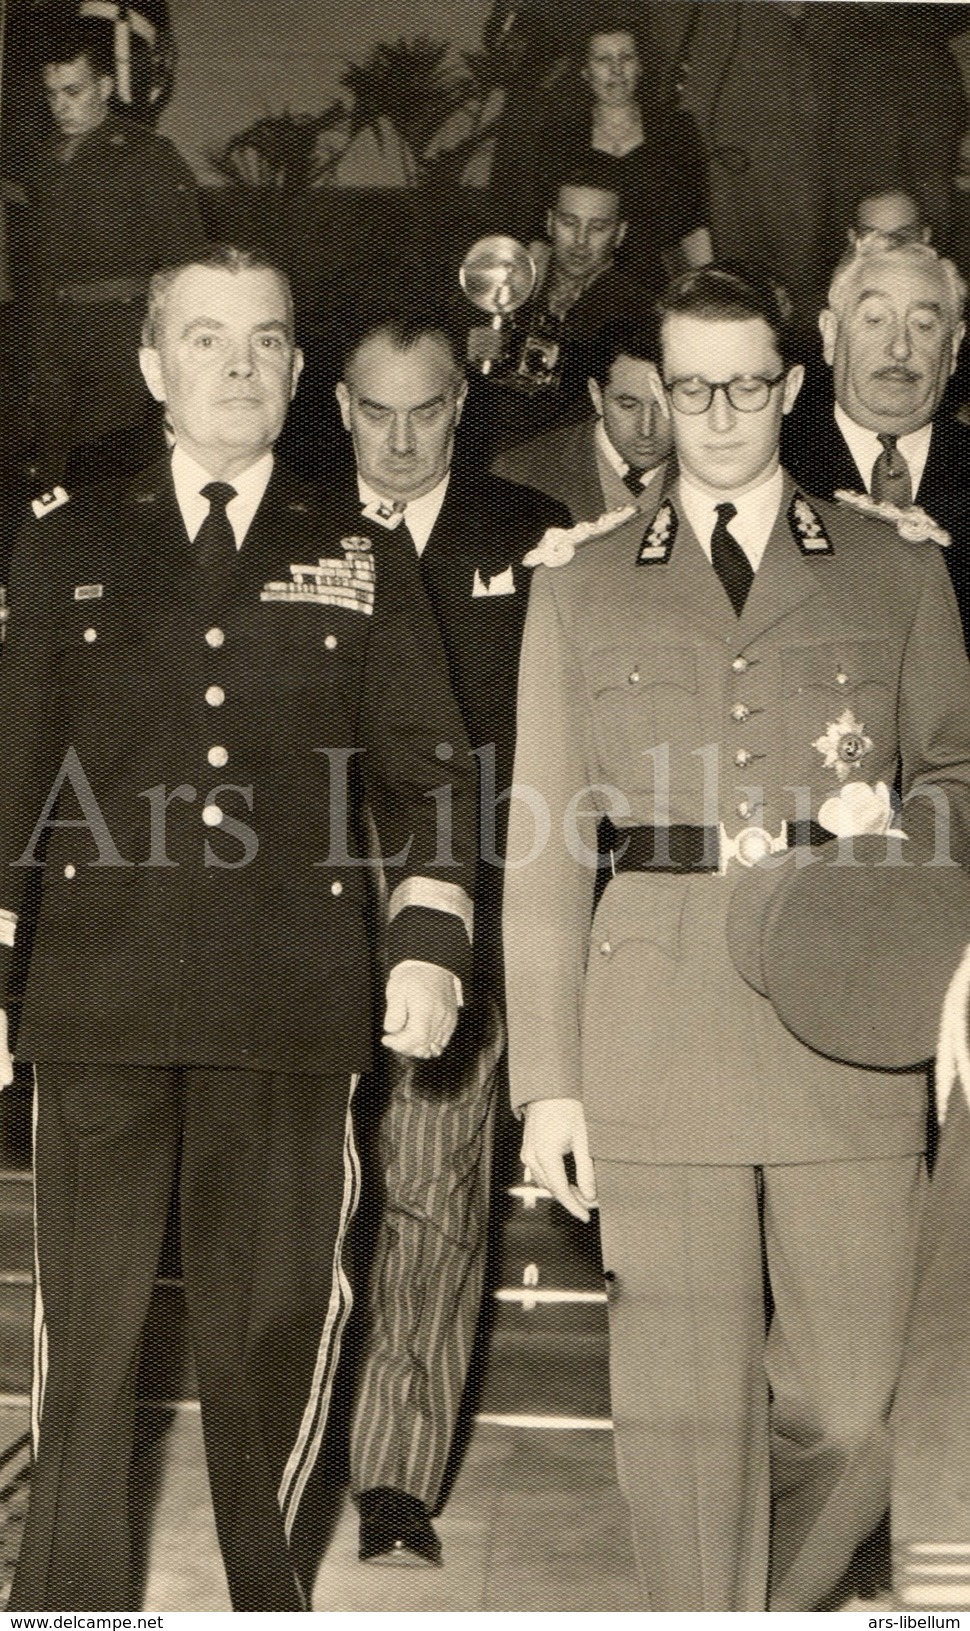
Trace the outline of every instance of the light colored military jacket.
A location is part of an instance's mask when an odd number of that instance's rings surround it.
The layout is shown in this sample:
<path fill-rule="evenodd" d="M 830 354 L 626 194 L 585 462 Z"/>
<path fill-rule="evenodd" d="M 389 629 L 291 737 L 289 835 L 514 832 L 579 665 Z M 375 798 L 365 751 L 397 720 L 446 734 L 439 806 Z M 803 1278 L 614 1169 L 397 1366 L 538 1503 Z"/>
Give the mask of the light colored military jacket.
<path fill-rule="evenodd" d="M 923 1075 L 863 1071 L 813 1054 L 784 1029 L 767 1000 L 743 981 L 728 955 L 724 920 L 742 866 L 731 860 L 721 873 L 621 873 L 609 882 L 593 914 L 597 823 L 607 814 L 618 828 L 678 824 L 722 829 L 718 852 L 754 826 L 779 841 L 783 823 L 812 818 L 849 783 L 900 783 L 903 828 L 929 832 L 941 808 L 948 813 L 952 853 L 965 861 L 970 849 L 970 677 L 955 600 L 939 550 L 932 543 L 903 541 L 890 526 L 802 496 L 786 476 L 781 508 L 741 617 L 736 614 L 672 492 L 652 519 L 637 515 L 560 566 L 536 569 L 523 649 L 505 912 L 511 1083 L 514 1104 L 561 1095 L 584 1099 L 593 1155 L 651 1162 L 759 1163 L 894 1156 L 923 1148 L 926 1099 Z M 879 1026 L 879 1013 L 859 1012 L 859 1026 Z"/>

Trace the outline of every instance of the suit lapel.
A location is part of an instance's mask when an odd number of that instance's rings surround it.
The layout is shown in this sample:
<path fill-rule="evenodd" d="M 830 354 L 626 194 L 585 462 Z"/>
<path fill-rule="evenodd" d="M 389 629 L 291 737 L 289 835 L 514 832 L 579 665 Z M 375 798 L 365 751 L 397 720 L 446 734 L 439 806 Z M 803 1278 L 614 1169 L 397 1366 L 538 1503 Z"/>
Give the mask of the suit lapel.
<path fill-rule="evenodd" d="M 169 458 L 165 457 L 143 470 L 129 484 L 125 496 L 124 558 L 118 564 L 123 576 L 129 571 L 142 576 L 142 581 L 160 583 L 168 579 L 183 580 L 191 565 L 192 550 L 175 494 Z"/>
<path fill-rule="evenodd" d="M 569 469 L 573 472 L 570 491 L 566 499 L 567 505 L 575 519 L 596 519 L 609 508 L 609 502 L 602 483 L 595 440 L 596 418 L 577 427 L 570 446 L 566 449 Z"/>
<path fill-rule="evenodd" d="M 833 431 L 832 452 L 832 492 L 842 489 L 865 493 L 867 490 L 865 477 L 860 471 L 839 426 L 833 417 L 831 422 Z"/>

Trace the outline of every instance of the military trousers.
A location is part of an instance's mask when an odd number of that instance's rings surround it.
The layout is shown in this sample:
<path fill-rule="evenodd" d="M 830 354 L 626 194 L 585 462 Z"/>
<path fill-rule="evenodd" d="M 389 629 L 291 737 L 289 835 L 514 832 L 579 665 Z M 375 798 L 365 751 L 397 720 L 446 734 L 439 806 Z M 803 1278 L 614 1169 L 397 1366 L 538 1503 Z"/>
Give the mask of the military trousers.
<path fill-rule="evenodd" d="M 631 1513 L 635 1552 L 646 1604 L 655 1611 L 814 1610 L 838 1586 L 859 1544 L 872 1532 L 888 1505 L 890 1452 L 888 1421 L 913 1283 L 916 1235 L 925 1176 L 922 1156 L 905 1158 L 765 1167 L 657 1166 L 596 1161 L 604 1266 L 611 1275 L 609 1305 L 611 1395 L 619 1480 Z M 765 1271 L 774 1307 L 766 1324 Z"/>
<path fill-rule="evenodd" d="M 301 1496 L 320 1447 L 351 1292 L 342 1259 L 344 1236 L 358 1199 L 358 1166 L 349 1113 L 354 1079 L 195 1069 L 179 1070 L 51 1064 L 38 1066 L 35 1105 L 35 1454 L 27 1519 L 9 1604 L 14 1611 L 72 1608 L 122 1612 L 139 1608 L 129 1497 L 139 1353 L 177 1169 L 179 1173 L 182 1269 L 216 1524 L 234 1609 L 285 1611 L 305 1606 L 289 1543 Z"/>
<path fill-rule="evenodd" d="M 906 1334 L 902 1370 L 893 1406 L 892 1502 L 893 1582 L 897 1602 L 904 1607 L 970 1609 L 970 1111 L 959 1083 L 952 1091 L 921 1221 L 914 1300 Z"/>

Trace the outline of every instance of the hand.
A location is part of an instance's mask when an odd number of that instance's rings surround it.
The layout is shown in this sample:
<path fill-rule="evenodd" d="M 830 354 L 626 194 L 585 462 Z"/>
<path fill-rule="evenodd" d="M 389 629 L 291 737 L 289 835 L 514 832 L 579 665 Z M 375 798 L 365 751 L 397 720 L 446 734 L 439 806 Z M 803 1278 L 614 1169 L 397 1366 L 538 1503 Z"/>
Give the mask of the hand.
<path fill-rule="evenodd" d="M 7 1016 L 5 1010 L 0 1009 L 0 1090 L 12 1083 L 14 1078 L 14 1069 L 13 1060 L 8 1045 L 8 1033 Z"/>
<path fill-rule="evenodd" d="M 522 1162 L 539 1182 L 547 1187 L 554 1198 L 573 1215 L 585 1222 L 589 1221 L 591 1208 L 597 1199 L 593 1165 L 589 1154 L 584 1110 L 581 1101 L 567 1098 L 530 1101 L 525 1108 L 525 1127 L 521 1155 Z M 574 1155 L 577 1183 L 569 1184 L 563 1157 L 569 1152 Z"/>
<path fill-rule="evenodd" d="M 439 1057 L 450 1040 L 457 1022 L 458 1002 L 454 977 L 450 971 L 435 964 L 416 961 L 405 961 L 394 966 L 387 981 L 383 1045 L 399 1053 L 418 1058 Z"/>

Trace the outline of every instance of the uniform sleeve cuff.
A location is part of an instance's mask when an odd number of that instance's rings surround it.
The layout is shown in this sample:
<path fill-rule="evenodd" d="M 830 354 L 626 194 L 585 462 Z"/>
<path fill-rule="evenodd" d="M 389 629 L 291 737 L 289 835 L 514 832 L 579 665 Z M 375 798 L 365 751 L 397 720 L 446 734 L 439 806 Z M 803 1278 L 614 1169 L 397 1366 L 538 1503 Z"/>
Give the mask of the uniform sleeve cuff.
<path fill-rule="evenodd" d="M 424 906 L 409 905 L 399 910 L 389 923 L 387 934 L 387 961 L 389 967 L 406 960 L 414 960 L 436 964 L 449 970 L 468 988 L 472 970 L 471 946 L 463 921 L 451 912 L 434 910 Z"/>

